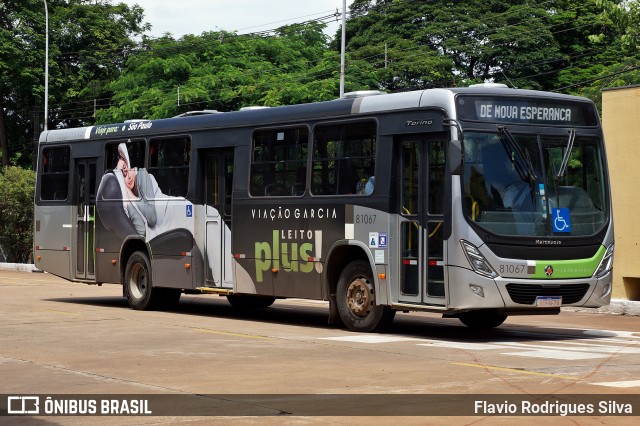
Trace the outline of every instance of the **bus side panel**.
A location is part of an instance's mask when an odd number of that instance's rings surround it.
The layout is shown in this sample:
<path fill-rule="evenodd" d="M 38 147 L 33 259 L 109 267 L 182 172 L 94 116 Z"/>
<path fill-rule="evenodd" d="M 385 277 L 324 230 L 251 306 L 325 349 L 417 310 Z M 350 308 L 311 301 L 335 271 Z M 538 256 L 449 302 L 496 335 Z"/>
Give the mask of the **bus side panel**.
<path fill-rule="evenodd" d="M 192 289 L 194 280 L 192 265 L 193 256 L 174 256 L 154 255 L 152 260 L 153 282 L 154 286 L 187 289 Z"/>
<path fill-rule="evenodd" d="M 98 252 L 96 255 L 96 282 L 101 283 L 110 283 L 121 284 L 120 271 L 118 263 L 119 256 L 118 252 Z"/>
<path fill-rule="evenodd" d="M 115 208 L 121 208 L 123 201 L 115 200 L 99 200 L 100 206 L 96 211 L 97 216 L 95 222 L 96 232 L 96 282 L 103 283 L 121 283 L 119 259 L 120 259 L 120 250 L 123 241 L 116 233 L 106 229 L 101 216 Z M 112 260 L 116 261 L 115 265 Z"/>
<path fill-rule="evenodd" d="M 278 296 L 314 299 L 318 300 L 322 299 L 322 288 L 321 273 L 316 273 L 307 274 L 301 281 L 297 273 L 304 272 L 305 268 L 318 272 L 322 271 L 323 267 L 320 262 L 292 261 L 286 265 L 282 265 L 282 270 L 274 274 L 273 280 L 273 284 Z"/>
<path fill-rule="evenodd" d="M 255 259 L 234 259 L 233 265 L 234 277 L 235 278 L 234 289 L 235 293 L 266 295 L 274 295 L 273 286 L 273 281 L 272 272 L 265 273 L 259 276 L 257 281 L 255 277 L 255 270 L 262 269 L 261 262 L 258 266 Z"/>
<path fill-rule="evenodd" d="M 71 272 L 71 262 L 72 228 L 71 215 L 73 206 L 65 205 L 45 206 L 37 205 L 35 209 L 34 258 L 35 266 L 40 269 L 61 277 L 68 279 L 72 279 Z"/>
<path fill-rule="evenodd" d="M 274 201 L 269 203 L 249 205 L 240 202 L 234 206 L 234 217 L 232 237 L 238 264 L 247 272 L 254 283 L 258 294 L 269 294 L 260 290 L 272 287 L 274 297 L 296 297 L 314 299 L 323 299 L 322 282 L 323 265 L 330 248 L 335 241 L 344 239 L 345 231 L 345 206 L 326 203 L 322 206 L 309 206 Z"/>

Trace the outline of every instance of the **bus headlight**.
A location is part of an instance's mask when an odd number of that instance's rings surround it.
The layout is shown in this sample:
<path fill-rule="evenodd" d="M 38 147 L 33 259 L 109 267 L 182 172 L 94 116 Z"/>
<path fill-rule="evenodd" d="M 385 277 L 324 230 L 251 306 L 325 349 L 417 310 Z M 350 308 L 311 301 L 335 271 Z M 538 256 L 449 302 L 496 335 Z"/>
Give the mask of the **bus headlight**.
<path fill-rule="evenodd" d="M 614 243 L 611 243 L 599 265 L 594 274 L 594 278 L 601 278 L 612 270 L 613 262 L 614 247 Z"/>
<path fill-rule="evenodd" d="M 465 240 L 460 240 L 463 250 L 471 266 L 475 272 L 483 276 L 490 278 L 495 278 L 499 275 L 493 268 L 490 264 L 481 253 L 477 247 Z"/>

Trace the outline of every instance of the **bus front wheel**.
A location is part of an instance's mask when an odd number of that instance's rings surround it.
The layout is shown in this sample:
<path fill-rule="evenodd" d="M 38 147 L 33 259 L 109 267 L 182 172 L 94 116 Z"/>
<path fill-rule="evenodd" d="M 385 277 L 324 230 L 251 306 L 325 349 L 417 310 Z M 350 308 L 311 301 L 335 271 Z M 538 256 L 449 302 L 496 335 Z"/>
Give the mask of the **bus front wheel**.
<path fill-rule="evenodd" d="M 481 310 L 477 311 L 471 311 L 460 314 L 459 319 L 463 324 L 472 329 L 480 330 L 481 329 L 489 329 L 497 327 L 503 323 L 506 319 L 507 315 L 498 313 L 498 312 L 491 310 Z"/>
<path fill-rule="evenodd" d="M 336 301 L 339 315 L 345 326 L 350 330 L 364 332 L 378 331 L 391 324 L 396 312 L 385 306 L 377 305 L 373 276 L 369 263 L 362 261 L 355 261 L 348 264 L 342 272 L 337 284 Z"/>
<path fill-rule="evenodd" d="M 152 279 L 150 262 L 147 255 L 144 252 L 138 251 L 132 254 L 129 258 L 126 266 L 124 279 L 125 293 L 130 307 L 137 310 L 150 310 L 155 308 L 159 301 L 161 295 L 159 289 L 154 289 L 152 285 Z"/>

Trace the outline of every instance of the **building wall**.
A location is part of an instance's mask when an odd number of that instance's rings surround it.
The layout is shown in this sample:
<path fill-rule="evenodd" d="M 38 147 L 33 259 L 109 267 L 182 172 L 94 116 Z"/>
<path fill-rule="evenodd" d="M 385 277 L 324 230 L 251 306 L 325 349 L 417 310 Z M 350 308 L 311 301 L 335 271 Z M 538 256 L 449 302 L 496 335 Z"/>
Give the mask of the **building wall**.
<path fill-rule="evenodd" d="M 602 119 L 611 180 L 615 236 L 614 281 L 613 297 L 640 301 L 640 86 L 634 86 L 603 91 L 602 102 Z"/>

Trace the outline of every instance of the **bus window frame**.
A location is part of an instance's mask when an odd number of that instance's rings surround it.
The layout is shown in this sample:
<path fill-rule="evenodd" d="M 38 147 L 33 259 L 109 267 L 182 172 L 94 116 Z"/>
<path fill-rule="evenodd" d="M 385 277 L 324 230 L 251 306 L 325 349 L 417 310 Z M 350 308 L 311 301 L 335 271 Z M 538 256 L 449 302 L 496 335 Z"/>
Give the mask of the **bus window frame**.
<path fill-rule="evenodd" d="M 117 146 L 121 143 L 129 144 L 129 142 L 134 143 L 143 143 L 143 150 L 144 160 L 142 166 L 136 166 L 133 168 L 143 168 L 147 169 L 149 161 L 149 138 L 141 137 L 136 138 L 118 139 L 108 140 L 104 142 L 103 150 L 104 162 L 102 169 L 103 174 L 111 170 L 115 170 L 115 163 L 113 167 L 109 160 L 107 153 L 110 146 L 116 146 L 116 152 L 117 150 Z M 132 165 L 128 165 L 130 169 Z M 131 156 L 130 152 L 129 154 L 130 158 Z"/>
<path fill-rule="evenodd" d="M 45 145 L 41 145 L 40 155 L 38 159 L 37 182 L 36 190 L 38 203 L 57 205 L 64 204 L 71 204 L 72 200 L 71 193 L 72 193 L 71 186 L 73 182 L 72 176 L 73 164 L 73 152 L 71 144 L 65 143 L 66 144 Z M 42 161 L 44 161 L 45 155 L 44 156 L 45 150 L 54 149 L 59 148 L 68 148 L 68 159 L 67 180 L 67 188 L 66 197 L 63 199 L 46 199 L 42 198 L 42 185 L 44 180 L 43 178 L 45 175 Z"/>
<path fill-rule="evenodd" d="M 373 177 L 375 178 L 377 174 L 379 157 L 379 148 L 380 140 L 383 135 L 380 132 L 380 122 L 377 116 L 372 116 L 368 117 L 362 117 L 339 120 L 333 120 L 317 122 L 313 123 L 312 132 L 310 135 L 310 144 L 308 156 L 308 167 L 310 175 L 309 188 L 310 197 L 325 198 L 337 197 L 342 198 L 354 197 L 363 198 L 371 197 L 375 192 L 375 187 L 372 193 L 343 193 L 321 194 L 314 193 L 313 188 L 313 172 L 315 141 L 316 132 L 318 127 L 327 126 L 346 126 L 350 124 L 373 123 L 374 127 L 375 145 L 374 153 L 372 157 L 374 164 Z"/>
<path fill-rule="evenodd" d="M 191 178 L 194 150 L 193 136 L 192 133 L 187 133 L 183 134 L 171 134 L 157 135 L 139 138 L 145 140 L 145 145 L 146 149 L 145 154 L 146 171 L 155 178 L 162 193 L 171 197 L 177 197 L 187 199 L 189 199 L 190 195 L 194 189 L 191 186 L 192 178 Z M 160 167 L 156 166 L 152 166 L 152 156 L 151 152 L 154 142 L 158 142 L 174 140 L 178 140 L 183 139 L 188 143 L 188 147 L 184 152 L 188 153 L 189 158 L 185 165 L 179 166 L 164 166 Z M 154 171 L 165 169 L 172 170 L 186 167 L 187 171 L 186 176 L 186 186 L 184 194 L 177 195 L 168 193 L 165 193 L 165 191 L 169 192 L 167 187 L 160 186 L 160 181 L 159 177 Z"/>
<path fill-rule="evenodd" d="M 247 179 L 247 193 L 250 198 L 267 199 L 274 198 L 297 199 L 301 198 L 307 193 L 309 178 L 310 154 L 310 150 L 312 147 L 312 126 L 308 123 L 295 123 L 282 126 L 275 126 L 259 127 L 255 128 L 251 131 L 250 138 L 248 158 Z M 304 160 L 305 170 L 304 192 L 301 194 L 293 195 L 289 194 L 283 195 L 275 195 L 253 194 L 251 186 L 252 186 L 253 168 L 254 163 L 255 143 L 254 137 L 258 132 L 283 131 L 291 130 L 306 129 L 307 133 L 307 154 Z"/>
<path fill-rule="evenodd" d="M 536 245 L 536 240 L 553 240 L 560 237 L 551 237 L 513 236 L 497 234 L 479 225 L 469 215 L 463 214 L 466 223 L 479 235 L 482 240 L 495 245 L 514 246 L 514 239 L 519 239 L 527 247 L 540 247 Z M 594 234 L 574 236 L 564 238 L 562 244 L 554 248 L 558 251 L 553 256 L 559 259 L 566 259 L 561 253 L 566 247 L 574 247 L 595 244 L 604 239 L 609 228 L 608 224 L 613 220 L 612 210 L 609 208 L 608 217 L 604 226 Z M 610 174 L 607 162 L 605 140 L 601 125 L 596 127 L 574 127 L 581 130 L 580 137 L 593 137 L 598 139 L 602 149 L 603 173 L 605 181 L 610 182 Z M 536 128 L 536 133 L 542 136 L 557 136 L 559 129 L 571 127 L 567 126 L 518 124 L 508 125 L 510 131 L 514 134 L 523 133 L 530 133 L 532 128 Z M 498 133 L 495 123 L 491 123 L 466 120 L 460 120 L 464 133 L 471 132 L 483 132 Z M 612 193 L 609 184 L 605 189 L 605 197 L 611 202 Z M 464 175 L 461 175 L 459 191 L 464 195 Z M 463 158 L 464 156 L 464 144 L 466 140 L 463 144 Z M 462 173 L 465 174 L 464 167 Z"/>

